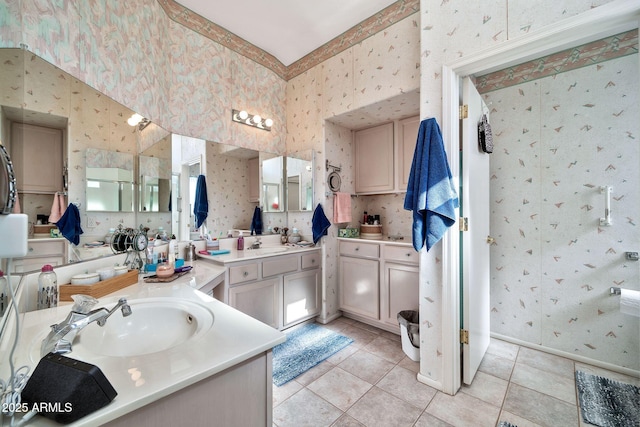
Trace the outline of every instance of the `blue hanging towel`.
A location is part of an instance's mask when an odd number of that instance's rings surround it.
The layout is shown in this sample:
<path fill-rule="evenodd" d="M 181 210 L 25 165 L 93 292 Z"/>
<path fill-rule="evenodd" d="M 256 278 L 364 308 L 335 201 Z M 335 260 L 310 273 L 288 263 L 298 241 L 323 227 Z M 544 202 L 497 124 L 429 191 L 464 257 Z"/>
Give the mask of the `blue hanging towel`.
<path fill-rule="evenodd" d="M 56 224 L 64 237 L 75 245 L 78 245 L 80 240 L 80 234 L 84 234 L 81 228 L 80 216 L 79 211 L 76 205 L 71 202 L 63 215 Z"/>
<path fill-rule="evenodd" d="M 255 207 L 250 229 L 250 234 L 253 235 L 261 235 L 263 230 L 263 225 L 262 221 L 261 210 L 259 206 Z"/>
<path fill-rule="evenodd" d="M 323 235 L 327 235 L 327 231 L 331 224 L 325 214 L 321 204 L 318 204 L 313 214 L 312 221 L 312 228 L 313 240 L 314 244 L 318 242 Z"/>
<path fill-rule="evenodd" d="M 444 148 L 440 127 L 434 117 L 421 122 L 408 183 L 404 205 L 404 209 L 413 211 L 413 245 L 416 251 L 420 251 L 426 241 L 427 251 L 443 237 L 448 227 L 454 224 L 456 219 L 455 209 L 459 206 L 457 194 L 452 181 L 452 177 Z"/>
<path fill-rule="evenodd" d="M 208 204 L 206 184 L 206 178 L 203 174 L 199 175 L 197 180 L 195 198 L 194 209 L 194 213 L 196 220 L 196 228 L 200 227 L 206 219 L 208 215 Z"/>

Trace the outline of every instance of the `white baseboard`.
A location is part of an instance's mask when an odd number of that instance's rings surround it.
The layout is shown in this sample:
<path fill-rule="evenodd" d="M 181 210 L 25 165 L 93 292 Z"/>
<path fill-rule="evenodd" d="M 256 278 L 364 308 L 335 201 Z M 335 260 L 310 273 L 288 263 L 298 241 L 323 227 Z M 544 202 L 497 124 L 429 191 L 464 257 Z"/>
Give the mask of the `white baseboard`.
<path fill-rule="evenodd" d="M 524 341 L 492 332 L 490 336 L 497 339 L 519 345 L 525 347 L 530 348 L 570 359 L 582 363 L 587 364 L 612 371 L 635 377 L 640 379 L 640 372 L 632 369 L 623 367 L 582 356 L 548 347 Z"/>
<path fill-rule="evenodd" d="M 340 317 L 342 317 L 342 313 L 338 311 L 338 312 L 328 317 L 319 316 L 316 318 L 316 322 L 323 324 L 327 324 L 339 318 Z"/>

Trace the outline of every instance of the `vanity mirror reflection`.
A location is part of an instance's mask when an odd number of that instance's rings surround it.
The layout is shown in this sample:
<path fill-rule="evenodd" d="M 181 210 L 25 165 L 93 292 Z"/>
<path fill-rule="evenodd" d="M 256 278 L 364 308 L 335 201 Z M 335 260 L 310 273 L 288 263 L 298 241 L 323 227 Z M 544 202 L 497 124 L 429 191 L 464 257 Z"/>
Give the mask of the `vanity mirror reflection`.
<path fill-rule="evenodd" d="M 287 212 L 309 211 L 313 210 L 313 160 L 314 154 L 312 150 L 306 150 L 306 151 L 290 154 L 286 158 L 285 162 L 286 180 L 286 207 Z"/>
<path fill-rule="evenodd" d="M 86 212 L 133 212 L 134 208 L 135 192 L 133 166 L 134 158 L 133 154 L 114 152 L 99 149 L 88 148 L 85 155 L 86 171 Z"/>
<path fill-rule="evenodd" d="M 261 156 L 261 172 L 262 204 L 264 212 L 284 212 L 284 157 L 266 153 Z"/>

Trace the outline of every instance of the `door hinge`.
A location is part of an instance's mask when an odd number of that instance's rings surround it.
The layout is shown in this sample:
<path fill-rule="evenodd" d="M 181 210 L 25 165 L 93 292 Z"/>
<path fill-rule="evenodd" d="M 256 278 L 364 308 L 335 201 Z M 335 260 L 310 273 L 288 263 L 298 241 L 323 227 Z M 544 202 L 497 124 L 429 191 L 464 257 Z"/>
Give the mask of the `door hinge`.
<path fill-rule="evenodd" d="M 468 231 L 469 227 L 468 226 L 468 218 L 466 217 L 460 217 L 459 220 L 459 231 L 463 231 L 464 232 Z"/>
<path fill-rule="evenodd" d="M 469 331 L 464 329 L 461 329 L 460 332 L 460 343 L 463 344 L 469 344 Z"/>
<path fill-rule="evenodd" d="M 459 106 L 459 113 L 460 119 L 464 119 L 468 118 L 468 105 L 466 104 Z"/>

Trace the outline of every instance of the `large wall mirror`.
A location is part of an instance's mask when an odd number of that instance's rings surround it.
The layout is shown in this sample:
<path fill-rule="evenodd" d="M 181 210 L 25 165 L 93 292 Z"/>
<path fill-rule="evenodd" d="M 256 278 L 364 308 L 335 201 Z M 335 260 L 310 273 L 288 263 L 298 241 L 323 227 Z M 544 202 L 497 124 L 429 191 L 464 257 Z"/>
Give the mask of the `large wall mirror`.
<path fill-rule="evenodd" d="M 171 138 L 168 134 L 166 137 L 154 144 L 143 152 L 138 156 L 140 212 L 171 212 L 172 208 L 172 179 Z"/>
<path fill-rule="evenodd" d="M 134 158 L 132 154 L 113 152 L 106 150 L 87 148 L 86 153 L 86 212 L 133 212 L 135 203 Z"/>
<path fill-rule="evenodd" d="M 313 179 L 313 160 L 314 154 L 312 150 L 307 150 L 299 153 L 289 154 L 286 158 L 285 164 L 286 178 L 286 212 L 308 211 L 312 211 L 314 202 L 313 193 L 314 184 Z"/>

